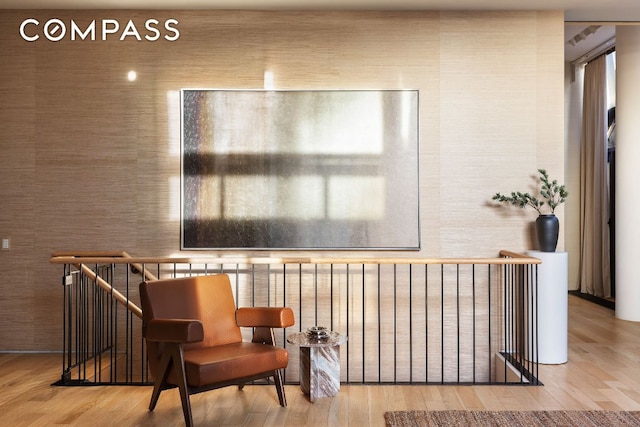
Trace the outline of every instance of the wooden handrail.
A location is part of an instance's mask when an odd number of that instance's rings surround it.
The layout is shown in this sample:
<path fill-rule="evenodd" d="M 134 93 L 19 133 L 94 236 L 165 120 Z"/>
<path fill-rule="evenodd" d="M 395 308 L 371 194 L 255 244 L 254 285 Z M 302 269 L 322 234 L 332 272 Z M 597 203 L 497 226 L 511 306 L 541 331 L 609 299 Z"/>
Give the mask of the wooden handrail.
<path fill-rule="evenodd" d="M 112 257 L 125 257 L 126 252 L 122 251 L 56 251 L 52 253 L 52 257 Z"/>
<path fill-rule="evenodd" d="M 52 258 L 63 257 L 77 262 L 68 262 L 68 264 L 73 265 L 97 284 L 103 289 L 113 295 L 115 299 L 129 309 L 133 314 L 142 319 L 142 310 L 135 304 L 127 298 L 110 284 L 83 263 L 78 263 L 78 259 L 84 259 L 92 257 L 107 257 L 110 259 L 125 258 L 123 259 L 131 258 L 127 252 L 109 251 L 87 251 L 65 252 L 61 251 L 53 254 Z M 143 273 L 145 278 L 149 280 L 158 280 L 153 274 L 149 273 L 137 264 L 132 263 L 131 265 Z"/>
<path fill-rule="evenodd" d="M 158 278 L 146 269 L 144 268 L 142 264 L 138 263 L 131 263 L 132 266 L 144 276 L 142 277 L 146 280 L 158 280 Z M 123 251 L 122 253 L 124 257 L 129 259 L 132 258 L 128 253 Z"/>
<path fill-rule="evenodd" d="M 540 259 L 507 250 L 502 250 L 498 258 L 373 258 L 287 257 L 283 258 L 273 257 L 209 257 L 205 258 L 197 257 L 133 257 L 124 251 L 78 251 L 74 252 L 66 251 L 54 252 L 50 259 L 51 263 L 73 265 L 106 291 L 112 294 L 116 300 L 124 305 L 137 317 L 142 318 L 142 310 L 87 266 L 94 264 L 129 264 L 143 275 L 144 280 L 157 280 L 157 277 L 145 268 L 145 264 L 256 264 L 260 265 L 277 264 L 316 264 L 320 265 L 339 264 L 361 264 L 365 265 L 378 264 L 386 265 L 395 264 L 405 265 L 409 264 L 452 265 L 458 264 L 515 265 L 540 264 Z"/>
<path fill-rule="evenodd" d="M 542 262 L 537 258 L 514 252 L 502 250 L 499 257 L 493 258 L 427 258 L 407 257 L 387 258 L 311 257 L 175 257 L 132 257 L 125 252 L 106 253 L 102 252 L 79 252 L 74 255 L 70 252 L 54 253 L 50 259 L 50 263 L 61 264 L 75 264 L 81 262 L 87 264 L 130 264 L 140 271 L 143 271 L 143 264 L 255 264 L 259 265 L 276 264 L 407 264 L 432 264 L 436 265 L 461 264 L 493 264 L 497 265 L 516 264 L 538 264 Z M 152 280 L 149 276 L 145 278 Z"/>

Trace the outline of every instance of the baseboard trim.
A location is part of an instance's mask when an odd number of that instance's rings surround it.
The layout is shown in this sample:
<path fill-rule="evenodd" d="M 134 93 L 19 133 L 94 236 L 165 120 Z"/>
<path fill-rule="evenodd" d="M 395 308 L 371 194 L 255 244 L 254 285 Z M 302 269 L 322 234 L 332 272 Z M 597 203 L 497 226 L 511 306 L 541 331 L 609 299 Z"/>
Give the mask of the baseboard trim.
<path fill-rule="evenodd" d="M 602 306 L 610 309 L 615 310 L 615 301 L 608 300 L 592 295 L 580 292 L 579 290 L 573 290 L 568 292 L 570 294 L 589 301 Z"/>

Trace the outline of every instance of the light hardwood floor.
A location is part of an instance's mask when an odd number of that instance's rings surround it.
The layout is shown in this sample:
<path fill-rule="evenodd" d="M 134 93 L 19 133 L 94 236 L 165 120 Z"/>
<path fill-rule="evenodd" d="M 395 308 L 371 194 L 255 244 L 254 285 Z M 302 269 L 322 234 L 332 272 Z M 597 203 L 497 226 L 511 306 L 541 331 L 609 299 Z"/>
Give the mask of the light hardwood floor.
<path fill-rule="evenodd" d="M 321 399 L 312 405 L 295 385 L 287 386 L 288 408 L 280 408 L 273 386 L 247 386 L 242 392 L 233 387 L 191 396 L 195 424 L 201 426 L 384 426 L 383 413 L 390 410 L 420 409 L 553 410 L 640 410 L 640 323 L 615 320 L 613 311 L 569 295 L 569 363 L 561 365 L 545 365 L 540 367 L 540 378 L 545 386 L 377 386 L 343 385 L 337 397 Z M 0 426 L 45 426 L 64 425 L 97 426 L 161 426 L 184 425 L 177 390 L 164 391 L 154 412 L 147 411 L 151 388 L 146 386 L 78 387 L 59 387 L 51 386 L 59 377 L 62 364 L 59 355 L 1 354 L 0 359 Z"/>

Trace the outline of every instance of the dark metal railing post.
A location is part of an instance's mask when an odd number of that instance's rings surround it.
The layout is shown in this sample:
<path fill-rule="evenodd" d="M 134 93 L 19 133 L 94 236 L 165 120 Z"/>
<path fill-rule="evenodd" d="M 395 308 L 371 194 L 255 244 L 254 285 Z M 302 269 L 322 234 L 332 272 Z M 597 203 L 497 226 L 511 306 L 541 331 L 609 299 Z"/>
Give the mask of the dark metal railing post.
<path fill-rule="evenodd" d="M 346 335 L 349 336 L 350 331 L 349 327 L 350 323 L 349 313 L 350 315 L 349 306 L 349 299 L 350 293 L 349 295 L 350 279 L 350 264 L 347 263 L 345 268 L 346 268 L 345 278 L 346 282 L 345 286 L 346 286 L 345 298 L 346 300 L 345 306 L 346 310 Z M 349 383 L 349 341 L 345 345 L 346 349 L 345 354 L 346 352 L 346 382 Z"/>
<path fill-rule="evenodd" d="M 366 331 L 365 327 L 366 321 L 365 308 L 366 310 L 365 276 L 365 264 L 362 264 L 362 284 L 361 288 L 362 296 L 362 321 L 361 319 L 362 327 L 362 383 L 366 383 Z"/>
<path fill-rule="evenodd" d="M 412 302 L 413 302 L 412 270 L 412 266 L 413 265 L 409 264 L 409 353 L 410 357 L 409 362 L 409 382 L 413 383 L 413 328 L 413 306 Z"/>
<path fill-rule="evenodd" d="M 440 284 L 440 291 L 441 295 L 440 306 L 441 317 L 440 322 L 440 353 L 441 361 L 440 372 L 441 378 L 440 383 L 443 384 L 445 383 L 445 378 L 444 371 L 445 373 L 444 360 L 444 349 L 445 345 L 444 324 L 445 324 L 444 317 L 445 298 L 444 287 L 444 264 L 441 265 Z"/>
<path fill-rule="evenodd" d="M 63 371 L 60 382 L 65 383 L 71 381 L 71 371 L 73 363 L 72 355 L 73 353 L 73 298 L 74 274 L 72 274 L 70 265 L 64 263 L 62 280 L 63 290 Z"/>
<path fill-rule="evenodd" d="M 524 266 L 521 265 L 517 268 L 519 275 L 518 299 L 519 305 L 518 322 L 517 329 L 518 327 L 519 345 L 518 344 L 519 352 L 519 357 L 522 364 L 525 365 L 526 357 L 526 339 L 528 334 L 525 334 L 526 329 L 525 316 L 526 304 L 527 290 L 524 271 Z M 522 382 L 524 378 L 524 373 L 522 369 L 519 376 Z"/>
<path fill-rule="evenodd" d="M 397 383 L 397 370 L 398 366 L 397 359 L 397 264 L 393 264 L 393 356 L 393 362 L 394 370 L 393 368 L 394 376 L 394 383 Z"/>
<path fill-rule="evenodd" d="M 504 318 L 503 323 L 504 333 L 503 331 L 504 339 L 504 355 L 505 359 L 510 355 L 512 351 L 509 344 L 509 326 L 512 320 L 508 318 L 510 313 L 509 304 L 508 291 L 510 287 L 510 275 L 511 267 L 506 265 L 504 267 L 504 277 L 503 281 L 504 285 L 503 296 L 503 309 L 504 313 L 503 318 Z M 504 365 L 504 371 L 503 375 L 506 383 L 508 372 L 508 367 L 506 363 Z"/>
<path fill-rule="evenodd" d="M 476 291 L 475 268 L 475 264 L 471 265 L 472 271 L 472 327 L 472 349 L 473 353 L 472 358 L 473 373 L 472 376 L 472 383 L 475 384 L 476 382 L 476 319 Z"/>
<path fill-rule="evenodd" d="M 492 338 L 493 337 L 492 330 L 492 321 L 491 323 L 492 316 L 492 295 L 491 290 L 492 286 L 491 277 L 491 265 L 489 265 L 488 272 L 487 276 L 488 276 L 487 296 L 488 300 L 488 308 L 487 306 L 488 314 L 487 318 L 488 326 L 488 337 L 487 335 L 489 353 L 488 356 L 488 377 L 490 381 L 494 380 L 492 369 L 492 363 L 493 355 L 497 352 L 493 349 L 493 345 Z M 497 276 L 500 277 L 500 275 Z"/>
<path fill-rule="evenodd" d="M 381 333 L 381 326 L 382 322 L 381 309 L 381 266 L 379 263 L 377 266 L 377 324 L 378 346 L 378 383 L 382 383 L 382 364 L 380 356 L 382 352 Z"/>
<path fill-rule="evenodd" d="M 428 317 L 429 313 L 428 304 L 429 301 L 428 296 L 428 282 L 428 264 L 425 264 L 424 274 L 425 274 L 424 290 L 425 294 L 424 302 L 425 310 L 425 350 L 425 383 L 429 383 L 429 354 L 428 350 L 429 344 L 429 326 Z"/>
<path fill-rule="evenodd" d="M 534 310 L 535 318 L 535 322 L 533 323 L 534 331 L 533 341 L 535 344 L 535 383 L 538 384 L 539 382 L 539 350 L 538 331 L 539 319 L 538 315 L 539 294 L 538 269 L 538 265 L 533 266 L 529 266 L 529 269 L 533 268 L 535 272 L 534 276 L 533 285 L 535 296 Z"/>
<path fill-rule="evenodd" d="M 460 287 L 460 264 L 456 264 L 456 331 L 457 339 L 456 337 L 457 355 L 457 361 L 456 365 L 457 371 L 457 382 L 460 383 L 460 366 L 461 360 L 460 349 L 460 339 L 461 341 L 460 332 Z"/>

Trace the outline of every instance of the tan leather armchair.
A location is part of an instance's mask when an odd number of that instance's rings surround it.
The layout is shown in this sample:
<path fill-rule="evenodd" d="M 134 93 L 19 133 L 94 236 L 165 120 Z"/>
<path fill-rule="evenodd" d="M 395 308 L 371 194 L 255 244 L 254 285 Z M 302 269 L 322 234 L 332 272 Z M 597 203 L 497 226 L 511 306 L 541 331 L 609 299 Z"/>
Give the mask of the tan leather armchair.
<path fill-rule="evenodd" d="M 193 426 L 189 395 L 231 385 L 238 385 L 240 389 L 251 380 L 273 377 L 281 407 L 287 404 L 280 371 L 288 366 L 288 350 L 276 347 L 272 328 L 283 328 L 294 325 L 294 315 L 290 308 L 261 307 L 236 309 L 228 275 L 220 274 L 143 282 L 140 286 L 140 295 L 143 313 L 143 335 L 146 340 L 150 370 L 155 380 L 149 410 L 153 411 L 162 391 L 169 388 L 179 387 L 186 426 Z M 254 327 L 253 342 L 243 342 L 240 327 Z"/>

